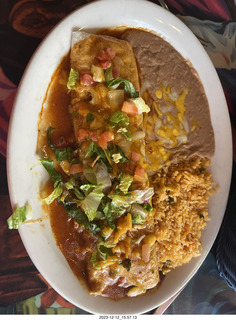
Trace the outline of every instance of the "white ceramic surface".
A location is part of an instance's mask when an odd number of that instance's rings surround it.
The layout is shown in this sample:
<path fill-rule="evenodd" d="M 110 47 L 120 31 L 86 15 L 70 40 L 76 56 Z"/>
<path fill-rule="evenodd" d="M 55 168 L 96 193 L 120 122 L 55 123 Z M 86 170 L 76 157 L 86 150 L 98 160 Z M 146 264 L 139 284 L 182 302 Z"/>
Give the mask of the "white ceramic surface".
<path fill-rule="evenodd" d="M 19 229 L 20 235 L 32 261 L 45 278 L 61 295 L 74 304 L 92 313 L 111 314 L 118 314 L 141 313 L 154 308 L 167 300 L 185 285 L 195 273 L 207 255 L 217 235 L 225 210 L 230 183 L 232 162 L 232 142 L 229 115 L 223 92 L 215 70 L 202 46 L 185 25 L 177 18 L 157 5 L 141 0 L 101 0 L 87 5 L 71 14 L 56 26 L 40 45 L 30 61 L 22 78 L 16 98 L 10 125 L 8 141 L 8 160 L 7 164 L 10 195 L 13 208 L 18 204 L 22 206 L 29 202 L 33 209 L 33 218 L 36 222 L 23 224 Z M 185 58 L 190 60 L 197 71 L 202 82 L 209 102 L 210 110 L 215 136 L 216 150 L 212 162 L 212 172 L 215 183 L 220 185 L 219 191 L 210 199 L 209 212 L 211 219 L 202 235 L 202 244 L 203 248 L 201 256 L 192 260 L 189 264 L 182 266 L 171 272 L 166 276 L 160 288 L 151 294 L 129 299 L 124 299 L 118 302 L 99 297 L 90 296 L 74 276 L 65 259 L 56 245 L 51 232 L 50 224 L 46 215 L 43 211 L 39 199 L 40 188 L 48 176 L 42 167 L 36 154 L 38 116 L 41 110 L 44 97 L 52 75 L 61 59 L 69 51 L 71 32 L 73 28 L 84 27 L 86 31 L 92 32 L 104 27 L 123 26 L 140 27 L 155 31 L 172 44 Z"/>

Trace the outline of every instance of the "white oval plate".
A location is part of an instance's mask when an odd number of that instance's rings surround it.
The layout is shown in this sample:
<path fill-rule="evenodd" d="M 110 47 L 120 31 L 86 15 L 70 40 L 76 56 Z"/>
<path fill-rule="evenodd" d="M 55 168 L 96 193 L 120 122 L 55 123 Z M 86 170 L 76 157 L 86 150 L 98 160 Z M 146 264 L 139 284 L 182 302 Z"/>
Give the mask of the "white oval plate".
<path fill-rule="evenodd" d="M 33 56 L 25 71 L 16 97 L 10 125 L 8 143 L 8 178 L 11 202 L 13 209 L 17 204 L 22 206 L 28 203 L 32 206 L 34 223 L 23 224 L 19 229 L 20 235 L 28 253 L 38 270 L 58 293 L 75 305 L 92 313 L 113 314 L 143 313 L 156 307 L 170 298 L 182 288 L 196 272 L 208 253 L 216 237 L 225 211 L 231 178 L 232 156 L 232 141 L 229 116 L 222 88 L 215 70 L 205 51 L 196 38 L 179 19 L 157 5 L 143 0 L 101 0 L 87 5 L 72 13 L 57 25 L 41 44 Z M 40 162 L 36 153 L 38 117 L 41 110 L 44 97 L 52 75 L 59 63 L 61 58 L 69 51 L 72 28 L 84 27 L 88 31 L 93 32 L 103 27 L 120 26 L 140 27 L 154 31 L 162 36 L 169 42 L 181 53 L 183 57 L 189 60 L 197 71 L 202 82 L 209 102 L 211 117 L 215 135 L 216 150 L 212 162 L 212 172 L 215 183 L 220 185 L 219 191 L 210 198 L 209 213 L 211 219 L 202 235 L 202 243 L 203 249 L 200 257 L 193 259 L 190 263 L 176 269 L 166 276 L 160 288 L 153 293 L 130 299 L 124 299 L 118 302 L 100 297 L 93 297 L 86 292 L 72 272 L 64 257 L 56 245 L 51 230 L 50 224 L 39 199 L 39 194 L 42 183 L 46 181 L 47 175 Z"/>

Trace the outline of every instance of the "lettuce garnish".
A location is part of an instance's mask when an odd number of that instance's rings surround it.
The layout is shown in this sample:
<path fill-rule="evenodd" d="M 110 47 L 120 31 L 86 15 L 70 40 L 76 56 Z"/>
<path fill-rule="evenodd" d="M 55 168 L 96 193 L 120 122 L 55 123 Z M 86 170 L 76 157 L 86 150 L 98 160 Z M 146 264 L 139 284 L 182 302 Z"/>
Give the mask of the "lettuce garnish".
<path fill-rule="evenodd" d="M 63 190 L 63 188 L 61 184 L 59 183 L 54 189 L 52 193 L 47 197 L 42 200 L 48 205 L 50 204 L 62 194 Z"/>
<path fill-rule="evenodd" d="M 129 124 L 129 118 L 127 114 L 120 111 L 116 111 L 115 114 L 114 112 L 110 118 L 110 122 L 113 128 L 114 127 L 117 125 L 120 127 L 128 126 Z"/>
<path fill-rule="evenodd" d="M 17 206 L 15 210 L 12 214 L 7 220 L 9 230 L 10 229 L 18 229 L 21 224 L 31 215 L 32 211 L 31 207 L 30 205 L 26 205 L 22 207 Z"/>
<path fill-rule="evenodd" d="M 67 88 L 70 90 L 75 90 L 77 88 L 79 81 L 79 72 L 75 70 L 72 68 L 71 67 L 68 80 L 67 84 Z"/>
<path fill-rule="evenodd" d="M 129 81 L 125 79 L 119 77 L 114 79 L 106 81 L 106 85 L 109 87 L 113 87 L 115 86 L 116 88 L 121 86 L 125 88 L 124 89 L 128 97 L 132 98 L 136 98 L 139 97 L 139 92 L 137 91 L 136 90 L 133 84 Z"/>
<path fill-rule="evenodd" d="M 128 190 L 131 185 L 133 181 L 133 177 L 131 175 L 125 174 L 124 174 L 121 179 L 119 186 L 120 192 L 121 190 L 124 194 L 128 193 Z"/>
<path fill-rule="evenodd" d="M 51 138 L 51 131 L 55 129 L 53 127 L 49 127 L 47 131 L 47 133 L 48 143 L 55 155 L 57 161 L 60 162 L 62 161 L 71 159 L 72 155 L 72 149 L 71 147 L 57 148 L 53 145 Z"/>
<path fill-rule="evenodd" d="M 58 182 L 62 181 L 62 177 L 60 173 L 57 171 L 55 169 L 53 160 L 43 159 L 40 160 L 42 164 L 48 173 L 50 177 L 50 179 L 54 182 Z"/>
<path fill-rule="evenodd" d="M 99 205 L 101 200 L 104 196 L 104 195 L 103 191 L 102 193 L 103 185 L 99 185 L 95 187 L 93 191 L 88 194 L 82 202 L 81 207 L 87 216 L 89 220 L 90 221 L 94 220 L 96 216 Z"/>

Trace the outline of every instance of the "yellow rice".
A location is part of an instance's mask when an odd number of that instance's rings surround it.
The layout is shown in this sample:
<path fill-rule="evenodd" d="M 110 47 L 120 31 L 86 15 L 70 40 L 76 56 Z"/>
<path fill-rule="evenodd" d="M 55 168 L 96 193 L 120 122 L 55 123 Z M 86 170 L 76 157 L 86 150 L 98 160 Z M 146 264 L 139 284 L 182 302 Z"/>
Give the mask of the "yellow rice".
<path fill-rule="evenodd" d="M 156 227 L 155 234 L 157 239 L 159 268 L 164 274 L 176 267 L 188 262 L 194 257 L 198 256 L 202 247 L 200 241 L 201 231 L 206 225 L 206 221 L 209 220 L 208 213 L 208 201 L 213 189 L 213 184 L 211 175 L 208 170 L 210 163 L 210 159 L 203 159 L 196 157 L 190 160 L 184 160 L 176 164 L 172 164 L 168 167 L 163 168 L 156 173 L 152 178 L 152 184 L 155 190 L 155 194 L 153 197 L 153 206 L 155 209 L 155 214 L 154 218 Z"/>

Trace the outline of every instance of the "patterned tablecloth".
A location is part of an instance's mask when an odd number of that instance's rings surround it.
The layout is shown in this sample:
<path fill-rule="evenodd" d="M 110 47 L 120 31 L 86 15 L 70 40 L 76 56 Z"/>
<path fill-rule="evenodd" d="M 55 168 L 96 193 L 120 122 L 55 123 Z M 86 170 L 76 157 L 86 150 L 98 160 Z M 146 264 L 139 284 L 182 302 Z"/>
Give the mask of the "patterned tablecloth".
<path fill-rule="evenodd" d="M 17 231 L 8 231 L 6 220 L 12 212 L 7 192 L 5 161 L 8 126 L 12 107 L 17 87 L 28 61 L 40 42 L 56 23 L 72 11 L 93 0 L 1 0 L 0 5 L 0 143 L 0 186 L 0 244 L 0 314 L 86 314 L 86 312 L 74 306 L 65 300 L 50 287 L 33 265 L 24 248 Z M 231 118 L 234 146 L 234 167 L 236 159 L 236 56 L 236 0 L 164 0 L 169 10 L 176 15 L 189 27 L 202 43 L 217 71 L 225 93 Z M 197 273 L 182 291 L 175 298 L 149 313 L 162 314 L 236 314 L 236 303 L 235 282 L 234 278 L 227 279 L 227 273 L 221 263 L 219 249 L 219 239 L 217 239 L 210 253 Z M 235 222 L 235 205 L 231 205 L 227 212 L 228 220 L 233 219 Z M 230 195 L 231 201 L 235 194 L 235 170 L 234 168 Z M 222 230 L 220 241 L 224 235 L 224 230 Z M 236 274 L 235 263 L 233 273 Z M 152 2 L 159 4 L 158 0 Z"/>

